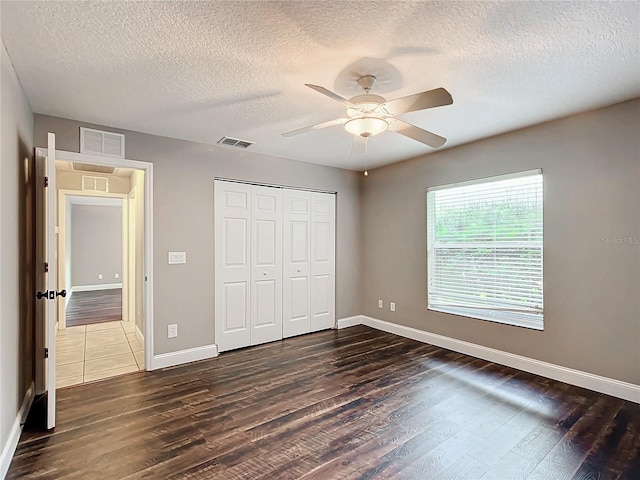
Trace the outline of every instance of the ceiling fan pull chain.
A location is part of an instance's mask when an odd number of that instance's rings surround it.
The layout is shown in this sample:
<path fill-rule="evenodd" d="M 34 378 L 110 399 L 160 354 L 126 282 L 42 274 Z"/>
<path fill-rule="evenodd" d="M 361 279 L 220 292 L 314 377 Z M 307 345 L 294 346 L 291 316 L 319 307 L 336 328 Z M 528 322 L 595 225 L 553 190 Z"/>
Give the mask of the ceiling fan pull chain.
<path fill-rule="evenodd" d="M 365 143 L 365 147 L 364 164 L 365 165 L 364 176 L 368 176 L 367 163 L 368 146 L 368 142 L 369 136 L 365 136 L 364 139 Z"/>

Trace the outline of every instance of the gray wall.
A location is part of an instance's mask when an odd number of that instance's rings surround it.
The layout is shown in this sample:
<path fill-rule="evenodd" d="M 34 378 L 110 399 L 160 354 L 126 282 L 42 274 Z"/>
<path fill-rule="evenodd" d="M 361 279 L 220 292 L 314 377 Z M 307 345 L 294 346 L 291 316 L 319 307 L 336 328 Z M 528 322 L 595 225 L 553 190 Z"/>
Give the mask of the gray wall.
<path fill-rule="evenodd" d="M 122 206 L 82 205 L 73 205 L 72 206 L 71 237 L 71 286 L 103 285 L 107 284 L 122 283 Z M 102 273 L 102 279 L 97 278 Z M 114 278 L 117 273 L 119 278 Z"/>
<path fill-rule="evenodd" d="M 35 252 L 34 237 L 34 221 L 32 210 L 34 205 L 33 158 L 33 116 L 3 44 L 1 48 L 1 86 L 0 197 L 0 276 L 2 288 L 0 301 L 0 453 L 5 447 L 12 427 L 17 418 L 21 404 L 34 377 L 33 363 L 34 351 L 34 269 L 33 260 Z"/>
<path fill-rule="evenodd" d="M 610 107 L 529 128 L 374 170 L 364 182 L 362 228 L 364 243 L 362 311 L 369 316 L 552 363 L 640 385 L 640 98 Z M 543 332 L 430 311 L 426 307 L 426 187 L 532 169 L 540 167 L 544 174 L 544 281 L 545 316 Z M 388 311 L 388 301 L 396 301 L 396 313 Z M 385 299 L 385 310 L 377 309 L 378 298 Z M 625 244 L 623 238 L 632 238 Z"/>
<path fill-rule="evenodd" d="M 39 146 L 45 144 L 47 132 L 56 133 L 56 145 L 58 149 L 79 152 L 79 126 L 99 128 L 126 134 L 126 158 L 152 162 L 154 179 L 154 345 L 155 355 L 214 343 L 214 303 L 213 184 L 214 176 L 269 183 L 337 191 L 337 250 L 336 271 L 337 293 L 337 318 L 343 318 L 360 313 L 359 285 L 361 240 L 360 233 L 360 174 L 350 171 L 271 157 L 233 149 L 229 147 L 207 145 L 93 125 L 49 116 L 35 115 L 34 143 Z M 168 251 L 186 251 L 188 263 L 184 265 L 167 265 Z M 167 324 L 177 323 L 179 337 L 167 339 Z"/>

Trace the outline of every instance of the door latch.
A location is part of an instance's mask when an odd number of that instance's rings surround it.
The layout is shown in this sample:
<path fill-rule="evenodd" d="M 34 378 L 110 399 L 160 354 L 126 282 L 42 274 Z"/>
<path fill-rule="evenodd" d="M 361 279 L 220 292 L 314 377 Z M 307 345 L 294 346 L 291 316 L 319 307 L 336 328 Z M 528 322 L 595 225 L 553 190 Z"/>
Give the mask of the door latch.
<path fill-rule="evenodd" d="M 45 299 L 54 300 L 59 296 L 66 297 L 67 293 L 66 289 L 57 292 L 54 290 L 42 292 L 37 292 L 36 296 L 38 300 L 39 299 Z"/>

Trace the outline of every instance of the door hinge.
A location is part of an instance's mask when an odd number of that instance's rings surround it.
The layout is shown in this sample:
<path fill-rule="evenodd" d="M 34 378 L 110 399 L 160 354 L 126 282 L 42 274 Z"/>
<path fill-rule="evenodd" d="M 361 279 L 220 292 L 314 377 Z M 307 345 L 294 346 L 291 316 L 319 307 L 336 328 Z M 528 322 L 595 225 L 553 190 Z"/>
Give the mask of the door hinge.
<path fill-rule="evenodd" d="M 50 349 L 46 348 L 44 350 L 44 358 L 47 359 L 49 358 L 49 350 Z"/>
<path fill-rule="evenodd" d="M 47 273 L 49 272 L 49 267 L 48 262 L 45 262 L 44 265 L 44 272 Z"/>
<path fill-rule="evenodd" d="M 45 176 L 44 179 L 44 187 L 48 187 L 49 185 L 49 180 L 47 176 Z"/>

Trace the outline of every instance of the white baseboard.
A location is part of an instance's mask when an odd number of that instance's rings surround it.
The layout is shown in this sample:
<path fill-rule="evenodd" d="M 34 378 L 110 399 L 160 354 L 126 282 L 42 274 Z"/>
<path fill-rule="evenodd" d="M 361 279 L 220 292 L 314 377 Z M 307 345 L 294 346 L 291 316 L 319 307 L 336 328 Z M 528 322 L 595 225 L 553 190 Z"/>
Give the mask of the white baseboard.
<path fill-rule="evenodd" d="M 211 358 L 218 356 L 217 345 L 212 344 L 204 346 L 168 353 L 156 355 L 153 358 L 153 364 L 151 370 L 156 369 L 169 367 Z"/>
<path fill-rule="evenodd" d="M 144 345 L 144 336 L 140 330 L 137 324 L 135 326 L 135 331 L 137 339 L 139 340 L 142 345 Z"/>
<path fill-rule="evenodd" d="M 364 325 L 368 317 L 361 315 L 355 315 L 357 316 L 347 317 L 342 319 L 338 319 L 337 324 L 337 328 L 340 329 L 358 325 Z"/>
<path fill-rule="evenodd" d="M 0 454 L 0 479 L 4 479 L 7 473 L 14 454 L 17 447 L 24 423 L 28 414 L 34 398 L 35 392 L 35 384 L 32 382 L 26 393 L 19 411 L 17 415 L 5 444 Z"/>
<path fill-rule="evenodd" d="M 95 291 L 102 290 L 115 289 L 122 288 L 123 284 L 121 283 L 115 283 L 111 284 L 91 285 L 85 285 L 75 286 L 71 287 L 71 293 L 75 292 L 88 291 Z"/>
<path fill-rule="evenodd" d="M 592 390 L 634 402 L 640 404 L 640 385 L 633 384 L 565 367 L 522 356 L 448 337 L 388 322 L 363 315 L 338 320 L 338 329 L 360 324 L 383 331 L 469 355 L 489 361 Z"/>
<path fill-rule="evenodd" d="M 354 315 L 353 317 L 339 318 L 338 321 L 338 329 L 342 328 L 353 327 L 357 325 L 366 325 L 370 327 L 371 325 L 368 324 L 368 319 L 371 318 L 363 315 Z"/>

